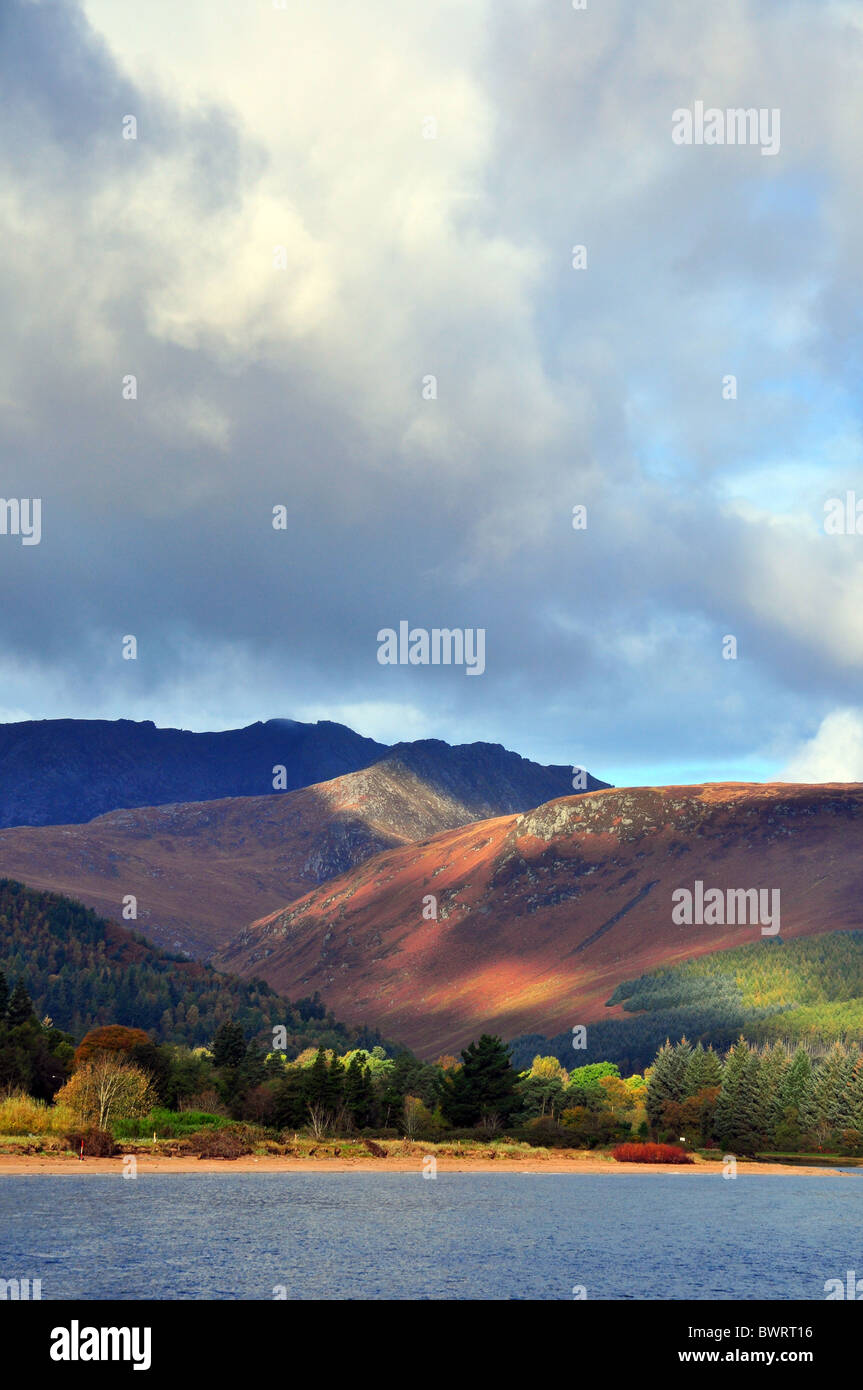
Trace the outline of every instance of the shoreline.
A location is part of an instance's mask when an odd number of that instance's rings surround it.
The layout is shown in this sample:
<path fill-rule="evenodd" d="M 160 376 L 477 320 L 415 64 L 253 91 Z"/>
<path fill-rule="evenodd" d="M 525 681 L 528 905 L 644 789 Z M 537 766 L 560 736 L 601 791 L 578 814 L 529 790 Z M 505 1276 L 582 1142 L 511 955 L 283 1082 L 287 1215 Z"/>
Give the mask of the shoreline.
<path fill-rule="evenodd" d="M 395 1155 L 385 1158 L 311 1158 L 278 1156 L 246 1156 L 233 1160 L 203 1159 L 136 1154 L 136 1176 L 164 1173 L 184 1174 L 203 1173 L 361 1173 L 422 1174 L 424 1153 L 413 1155 Z M 697 1162 L 691 1165 L 619 1163 L 614 1161 L 581 1156 L 494 1160 L 442 1157 L 437 1159 L 437 1173 L 513 1173 L 533 1176 L 543 1174 L 600 1174 L 609 1176 L 634 1174 L 721 1176 L 723 1162 Z M 110 1175 L 123 1177 L 124 1157 L 78 1159 L 73 1156 L 0 1154 L 0 1177 Z M 799 1176 L 804 1177 L 851 1176 L 837 1168 L 740 1160 L 737 1165 L 737 1176 Z"/>

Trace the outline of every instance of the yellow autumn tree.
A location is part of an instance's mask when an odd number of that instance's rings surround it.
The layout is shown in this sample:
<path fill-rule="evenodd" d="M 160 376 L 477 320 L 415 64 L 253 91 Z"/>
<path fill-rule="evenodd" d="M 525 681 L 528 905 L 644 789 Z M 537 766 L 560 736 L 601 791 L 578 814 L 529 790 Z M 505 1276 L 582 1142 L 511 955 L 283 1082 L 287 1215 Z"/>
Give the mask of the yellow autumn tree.
<path fill-rule="evenodd" d="M 133 1118 L 145 1115 L 152 1109 L 157 1099 L 149 1077 L 139 1068 L 123 1059 L 122 1054 L 102 1052 L 82 1065 L 56 1095 L 55 1099 L 58 1104 L 67 1106 L 80 1121 L 95 1125 L 104 1130 L 109 1129 L 112 1121 L 122 1118 Z"/>

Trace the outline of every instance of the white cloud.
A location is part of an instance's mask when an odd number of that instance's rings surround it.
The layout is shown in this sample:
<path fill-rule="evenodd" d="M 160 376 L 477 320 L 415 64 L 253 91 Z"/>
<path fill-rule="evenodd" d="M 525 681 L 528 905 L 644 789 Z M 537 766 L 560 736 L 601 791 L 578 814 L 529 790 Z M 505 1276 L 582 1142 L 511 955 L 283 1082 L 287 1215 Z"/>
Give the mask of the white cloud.
<path fill-rule="evenodd" d="M 863 782 L 863 709 L 846 708 L 834 711 L 825 717 L 813 738 L 799 748 L 779 777 L 780 781 L 810 783 L 837 782 L 853 783 Z"/>

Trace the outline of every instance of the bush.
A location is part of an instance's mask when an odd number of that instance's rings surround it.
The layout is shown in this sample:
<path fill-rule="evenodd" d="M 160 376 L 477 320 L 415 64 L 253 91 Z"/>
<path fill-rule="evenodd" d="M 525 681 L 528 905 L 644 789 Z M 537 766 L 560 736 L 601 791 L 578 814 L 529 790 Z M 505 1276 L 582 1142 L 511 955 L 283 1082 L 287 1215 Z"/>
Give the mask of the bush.
<path fill-rule="evenodd" d="M 201 1111 L 172 1111 L 157 1107 L 144 1117 L 118 1119 L 113 1126 L 116 1137 L 127 1139 L 148 1139 L 155 1133 L 158 1139 L 168 1139 L 186 1136 L 210 1128 L 217 1129 L 229 1126 L 231 1122 L 225 1117 Z"/>
<path fill-rule="evenodd" d="M 678 1146 L 648 1142 L 646 1143 L 625 1143 L 617 1146 L 612 1152 L 612 1157 L 618 1162 L 630 1162 L 664 1164 L 692 1164 L 694 1161 L 691 1155 Z"/>
<path fill-rule="evenodd" d="M 839 1149 L 840 1153 L 853 1156 L 858 1156 L 863 1154 L 863 1133 L 856 1129 L 846 1129 L 841 1131 L 839 1138 Z"/>
<path fill-rule="evenodd" d="M 77 1155 L 82 1153 L 86 1157 L 112 1157 L 116 1151 L 116 1147 L 113 1136 L 107 1131 L 102 1130 L 95 1126 L 91 1126 L 85 1129 L 66 1133 L 65 1140 L 67 1147 L 72 1149 Z"/>
<path fill-rule="evenodd" d="M 203 1131 L 190 1136 L 186 1145 L 187 1150 L 201 1159 L 218 1159 L 233 1160 L 252 1152 L 252 1144 L 245 1133 L 238 1126 L 237 1128 Z"/>

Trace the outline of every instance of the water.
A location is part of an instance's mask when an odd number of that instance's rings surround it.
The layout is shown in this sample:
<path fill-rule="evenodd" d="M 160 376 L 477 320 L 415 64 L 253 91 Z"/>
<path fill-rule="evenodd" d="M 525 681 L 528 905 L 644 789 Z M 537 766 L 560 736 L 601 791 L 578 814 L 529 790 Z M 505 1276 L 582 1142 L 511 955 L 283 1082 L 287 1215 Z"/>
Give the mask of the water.
<path fill-rule="evenodd" d="M 415 1174 L 154 1174 L 127 1181 L 118 1176 L 1 1178 L 0 1183 L 0 1278 L 42 1278 L 42 1299 L 272 1299 L 279 1285 L 290 1299 L 572 1299 L 574 1286 L 585 1286 L 589 1299 L 825 1299 L 824 1282 L 863 1269 L 863 1179 L 859 1173 L 845 1177 L 707 1177 L 686 1175 L 619 1175 L 440 1174 L 432 1181 Z"/>

